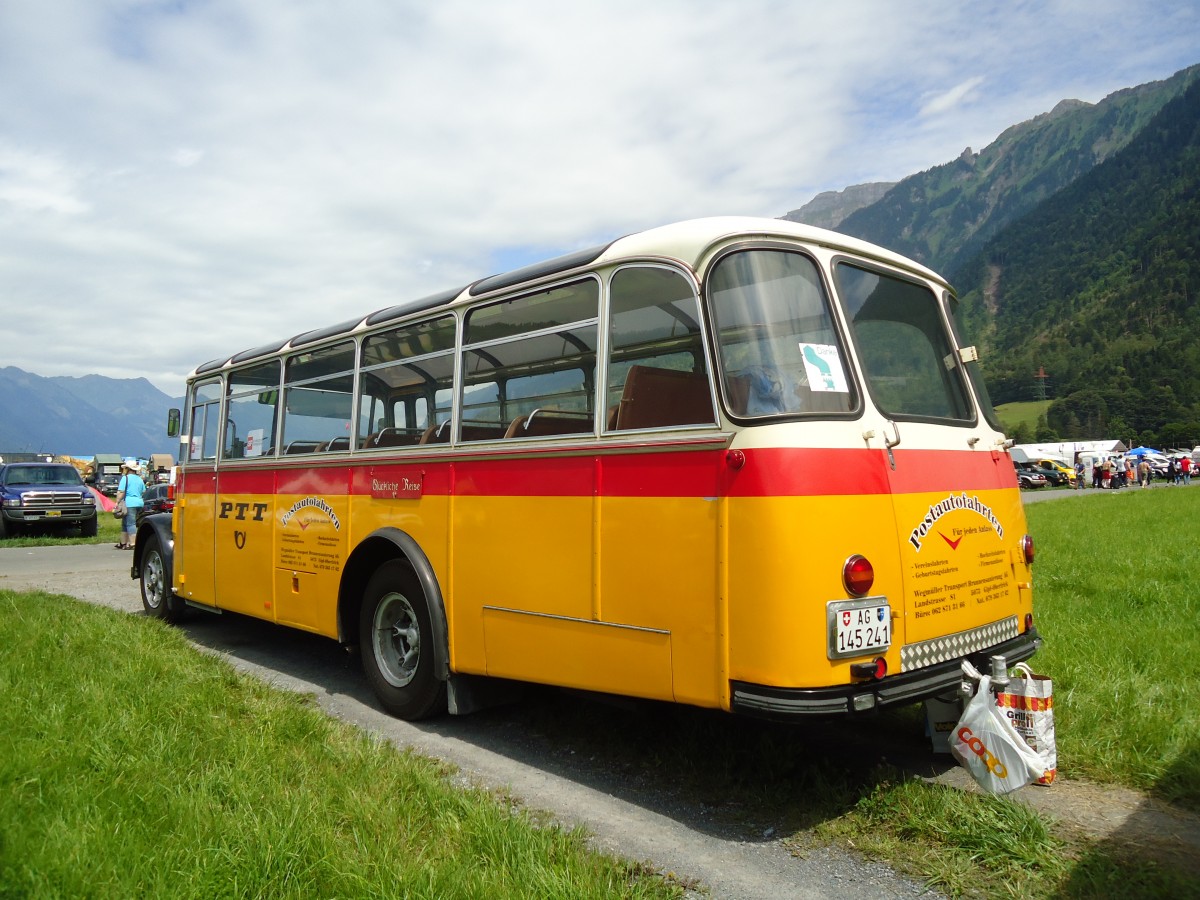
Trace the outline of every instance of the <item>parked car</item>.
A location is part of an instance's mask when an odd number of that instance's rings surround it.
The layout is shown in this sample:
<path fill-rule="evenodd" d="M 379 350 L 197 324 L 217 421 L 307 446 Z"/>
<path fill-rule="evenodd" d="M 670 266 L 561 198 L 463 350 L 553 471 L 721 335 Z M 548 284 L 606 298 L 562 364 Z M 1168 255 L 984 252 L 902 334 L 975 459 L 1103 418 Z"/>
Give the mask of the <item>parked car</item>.
<path fill-rule="evenodd" d="M 1014 466 L 1020 489 L 1034 489 L 1044 487 L 1049 483 L 1045 475 L 1036 467 L 1029 463 L 1014 462 Z"/>
<path fill-rule="evenodd" d="M 1049 485 L 1053 486 L 1068 485 L 1074 482 L 1074 474 L 1069 475 L 1062 471 L 1057 467 L 1052 465 L 1048 465 L 1043 462 L 1040 462 L 1031 467 L 1037 472 L 1041 473 L 1046 479 Z"/>
<path fill-rule="evenodd" d="M 51 463 L 11 463 L 0 467 L 0 538 L 31 530 L 49 530 L 60 532 L 77 528 L 82 536 L 96 536 L 98 529 L 96 497 L 84 483 L 79 473 L 72 465 Z"/>
<path fill-rule="evenodd" d="M 143 516 L 161 512 L 171 512 L 174 506 L 173 485 L 163 483 L 149 485 L 143 495 Z"/>

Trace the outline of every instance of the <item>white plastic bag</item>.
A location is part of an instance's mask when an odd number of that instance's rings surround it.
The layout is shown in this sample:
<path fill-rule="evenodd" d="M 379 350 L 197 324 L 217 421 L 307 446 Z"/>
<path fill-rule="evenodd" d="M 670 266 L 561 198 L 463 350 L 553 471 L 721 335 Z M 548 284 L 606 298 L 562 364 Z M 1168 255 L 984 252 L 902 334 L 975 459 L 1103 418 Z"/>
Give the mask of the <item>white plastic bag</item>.
<path fill-rule="evenodd" d="M 1016 730 L 1039 757 L 1043 773 L 1035 782 L 1040 785 L 1049 785 L 1054 781 L 1057 773 L 1056 735 L 1055 735 L 1052 680 L 1047 676 L 1035 675 L 1026 663 L 1019 663 L 1013 668 L 1021 675 L 1012 678 L 1007 686 L 995 696 L 997 704 Z"/>
<path fill-rule="evenodd" d="M 998 794 L 1007 793 L 1029 784 L 1043 775 L 1044 770 L 1036 753 L 1028 746 L 996 703 L 989 676 L 980 675 L 977 692 L 967 705 L 955 728 L 951 741 L 951 753 L 973 776 L 986 791 Z"/>

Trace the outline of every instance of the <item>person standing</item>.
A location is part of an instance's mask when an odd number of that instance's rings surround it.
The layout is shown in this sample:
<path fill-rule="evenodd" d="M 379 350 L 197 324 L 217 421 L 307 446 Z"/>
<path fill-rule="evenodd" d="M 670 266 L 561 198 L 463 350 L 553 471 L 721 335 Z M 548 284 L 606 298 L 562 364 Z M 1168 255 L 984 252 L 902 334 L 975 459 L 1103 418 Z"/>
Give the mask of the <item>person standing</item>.
<path fill-rule="evenodd" d="M 1150 465 L 1144 455 L 1138 464 L 1138 480 L 1142 488 L 1147 488 L 1150 484 Z"/>
<path fill-rule="evenodd" d="M 1185 455 L 1180 458 L 1180 462 L 1179 464 L 1182 476 L 1183 483 L 1186 485 L 1190 485 L 1190 478 L 1192 466 L 1192 461 L 1190 457 Z"/>
<path fill-rule="evenodd" d="M 143 497 L 146 487 L 145 483 L 138 473 L 138 467 L 133 463 L 126 461 L 123 466 L 124 473 L 120 480 L 116 497 L 118 503 L 124 502 L 126 512 L 122 520 L 122 530 L 119 543 L 113 546 L 118 549 L 131 549 L 136 532 L 136 515 L 144 505 Z"/>

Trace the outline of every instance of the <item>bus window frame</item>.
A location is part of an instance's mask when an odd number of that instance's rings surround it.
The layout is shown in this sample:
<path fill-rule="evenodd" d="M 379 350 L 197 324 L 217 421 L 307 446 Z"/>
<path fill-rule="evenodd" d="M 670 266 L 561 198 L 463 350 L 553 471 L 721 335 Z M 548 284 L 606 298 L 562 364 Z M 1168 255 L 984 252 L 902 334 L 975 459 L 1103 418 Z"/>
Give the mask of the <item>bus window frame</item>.
<path fill-rule="evenodd" d="M 600 434 L 607 438 L 623 438 L 648 432 L 711 431 L 721 428 L 721 406 L 714 383 L 716 373 L 715 350 L 711 340 L 709 327 L 711 322 L 696 275 L 690 268 L 657 260 L 635 260 L 623 261 L 604 272 L 604 287 L 599 346 L 597 352 L 603 354 L 598 361 L 596 392 L 596 411 L 605 411 L 600 422 Z M 696 348 L 692 345 L 698 344 L 706 382 L 712 416 L 710 422 L 647 426 L 617 429 L 610 424 L 610 371 L 614 362 L 613 335 L 613 283 L 622 272 L 648 269 L 664 271 L 681 278 L 689 290 L 697 318 L 697 331 L 674 340 L 680 347 L 672 352 L 687 352 L 694 358 L 691 374 L 695 375 Z M 668 355 L 661 352 L 648 356 L 637 356 L 626 348 L 621 348 L 616 355 L 628 355 L 632 367 L 640 364 L 639 360 L 652 360 Z M 616 392 L 619 404 L 629 370 Z M 662 351 L 670 342 L 658 342 L 655 346 Z"/>
<path fill-rule="evenodd" d="M 456 383 L 449 443 L 454 446 L 487 444 L 510 439 L 505 436 L 512 423 L 527 413 L 510 416 L 506 407 L 510 401 L 504 389 L 509 377 L 495 379 L 496 403 L 499 419 L 497 423 L 486 422 L 501 429 L 499 436 L 474 439 L 463 439 L 464 425 L 472 422 L 466 417 L 467 399 L 466 392 L 470 384 L 467 370 L 468 354 L 474 353 L 481 356 L 488 350 L 530 340 L 556 336 L 563 340 L 570 340 L 563 335 L 590 327 L 594 332 L 594 344 L 590 351 L 593 361 L 591 374 L 583 366 L 555 365 L 550 361 L 541 370 L 546 373 L 579 369 L 583 374 L 583 396 L 592 420 L 590 428 L 586 432 L 556 437 L 594 438 L 596 434 L 596 395 L 601 361 L 600 357 L 607 286 L 603 277 L 595 270 L 588 270 L 554 282 L 533 286 L 522 285 L 521 290 L 498 297 L 490 297 L 460 309 L 461 324 L 456 351 Z M 595 313 L 590 318 L 560 322 L 550 326 L 525 330 L 473 342 L 468 341 L 471 316 L 480 311 L 495 308 L 504 304 L 516 303 L 561 289 L 591 283 L 595 290 Z M 513 368 L 497 364 L 492 371 L 498 372 Z M 587 357 L 588 351 L 580 351 L 579 358 Z M 558 360 L 569 360 L 568 356 L 559 356 Z M 588 385 L 589 376 L 593 382 L 589 391 Z M 512 402 L 520 402 L 529 398 L 520 398 Z"/>
<path fill-rule="evenodd" d="M 979 412 L 965 372 L 964 365 L 959 354 L 957 334 L 952 328 L 941 294 L 943 286 L 932 284 L 926 279 L 902 269 L 886 265 L 872 259 L 837 253 L 829 259 L 829 273 L 836 290 L 837 306 L 845 319 L 844 326 L 853 347 L 858 366 L 861 370 L 862 387 L 880 414 L 890 421 L 933 424 L 964 428 L 975 428 L 979 421 Z M 839 266 L 844 265 L 913 285 L 928 293 L 940 320 L 943 338 L 947 339 L 955 361 L 952 376 L 958 380 L 959 393 L 969 407 L 970 417 L 961 419 L 949 417 L 894 412 L 880 402 L 864 363 L 865 357 L 847 307 L 842 297 L 837 275 Z"/>
<path fill-rule="evenodd" d="M 276 368 L 277 377 L 274 386 L 263 385 L 257 392 L 259 396 L 274 391 L 275 397 L 273 404 L 270 442 L 271 452 L 251 456 L 243 455 L 233 456 L 228 453 L 223 436 L 220 461 L 235 463 L 275 458 L 278 454 L 277 450 L 282 417 L 280 416 L 284 365 L 284 356 L 277 353 L 230 369 L 222 373 L 224 379 L 222 418 L 222 434 L 226 435 L 231 418 L 233 402 L 253 396 L 256 392 L 247 386 L 234 395 L 234 382 L 237 375 L 273 363 Z"/>
<path fill-rule="evenodd" d="M 361 350 L 361 335 L 347 335 L 341 333 L 328 344 L 316 344 L 282 354 L 283 363 L 281 388 L 277 408 L 279 412 L 279 434 L 276 444 L 275 456 L 280 459 L 290 456 L 306 456 L 312 453 L 346 452 L 356 447 L 357 441 L 355 434 L 358 418 L 358 406 L 359 354 Z M 311 390 L 311 385 L 321 382 L 333 382 L 349 374 L 351 380 L 349 392 L 344 392 L 348 397 L 348 414 L 344 419 L 350 423 L 348 447 L 344 449 L 330 447 L 331 443 L 342 435 L 317 442 L 311 450 L 289 453 L 288 447 L 296 443 L 310 443 L 309 439 L 297 438 L 285 443 L 289 419 L 288 394 L 292 389 Z M 305 356 L 313 356 L 326 351 L 341 351 L 342 344 L 349 348 L 350 368 L 327 371 L 294 381 L 289 381 L 289 371 L 292 365 Z M 308 418 L 336 418 L 329 416 L 304 416 Z"/>
<path fill-rule="evenodd" d="M 455 407 L 456 386 L 458 381 L 458 354 L 463 326 L 462 316 L 455 310 L 443 310 L 432 316 L 428 315 L 402 323 L 388 323 L 388 327 L 367 332 L 361 335 L 356 355 L 356 375 L 358 379 L 355 405 L 357 418 L 361 418 L 363 384 L 372 373 L 399 367 L 411 368 L 429 360 L 448 358 L 450 371 L 450 402 L 448 418 L 453 419 Z M 401 357 L 363 366 L 362 361 L 369 340 L 379 336 L 439 321 L 445 319 L 453 320 L 454 338 L 452 346 L 409 357 Z M 419 393 L 398 388 L 388 392 L 383 401 L 387 420 L 392 423 L 378 430 L 373 429 L 365 434 L 358 433 L 357 451 L 374 452 L 385 450 L 404 452 L 416 449 L 420 443 L 387 447 L 368 447 L 367 442 L 385 429 L 400 427 L 395 424 L 395 405 L 409 401 L 425 400 L 429 405 L 429 424 L 439 425 L 437 395 L 440 389 L 437 381 L 423 378 L 423 390 Z M 361 421 L 355 424 L 357 431 L 361 433 Z"/>
<path fill-rule="evenodd" d="M 214 465 L 218 463 L 223 446 L 225 378 L 223 372 L 212 375 L 206 374 L 188 383 L 186 419 L 188 429 L 187 438 L 187 453 L 184 462 L 190 465 L 205 464 Z M 201 434 L 201 455 L 193 456 L 193 448 L 195 440 L 195 415 L 197 396 L 200 391 L 211 386 L 217 387 L 217 397 L 203 401 L 200 405 L 205 408 L 204 425 Z M 208 419 L 210 408 L 215 405 L 217 410 L 216 429 L 213 435 L 215 447 L 211 455 L 204 455 L 204 447 L 209 436 Z"/>
<path fill-rule="evenodd" d="M 866 393 L 860 376 L 856 345 L 852 343 L 845 310 L 831 278 L 832 262 L 828 268 L 811 250 L 808 245 L 770 239 L 764 240 L 739 241 L 719 248 L 709 259 L 704 269 L 703 306 L 709 325 L 708 340 L 719 367 L 715 373 L 722 410 L 731 422 L 741 427 L 755 427 L 783 422 L 850 421 L 861 419 L 866 413 Z M 844 358 L 844 370 L 855 402 L 845 411 L 823 411 L 819 410 L 772 414 L 767 416 L 749 416 L 736 413 L 727 394 L 723 357 L 720 351 L 719 323 L 713 310 L 710 293 L 712 277 L 723 260 L 738 253 L 761 250 L 790 253 L 804 257 L 813 265 L 819 278 L 832 328 L 839 342 L 838 347 Z"/>

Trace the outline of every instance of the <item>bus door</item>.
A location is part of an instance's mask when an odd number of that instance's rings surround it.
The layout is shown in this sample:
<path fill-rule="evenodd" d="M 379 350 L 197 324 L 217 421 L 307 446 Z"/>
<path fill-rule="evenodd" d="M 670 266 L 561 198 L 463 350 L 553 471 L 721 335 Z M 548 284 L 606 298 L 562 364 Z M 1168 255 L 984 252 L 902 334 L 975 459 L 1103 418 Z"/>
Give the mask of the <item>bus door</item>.
<path fill-rule="evenodd" d="M 887 593 L 893 625 L 892 646 L 902 646 L 901 672 L 1016 637 L 1017 578 L 1010 554 L 1024 532 L 1024 515 L 1008 455 L 994 446 L 994 432 L 981 421 L 968 390 L 965 364 L 951 338 L 937 297 L 927 284 L 851 262 L 835 262 L 835 278 L 849 321 L 866 388 L 862 423 L 869 447 L 875 450 L 889 489 L 899 555 L 897 583 L 876 585 Z M 839 640 L 853 644 L 870 632 L 856 630 L 860 615 L 852 608 L 840 611 Z M 871 560 L 879 573 L 881 560 Z"/>
<path fill-rule="evenodd" d="M 173 513 L 176 542 L 173 579 L 175 592 L 184 599 L 214 606 L 214 506 L 216 495 L 216 462 L 220 439 L 220 406 L 222 382 L 217 379 L 193 384 L 189 404 L 188 432 L 183 436 L 186 449 L 186 465 L 182 467 L 179 500 Z"/>

